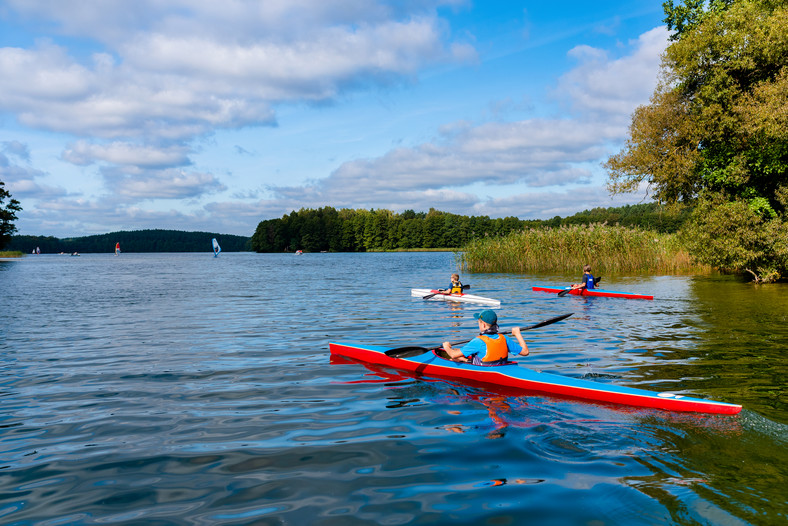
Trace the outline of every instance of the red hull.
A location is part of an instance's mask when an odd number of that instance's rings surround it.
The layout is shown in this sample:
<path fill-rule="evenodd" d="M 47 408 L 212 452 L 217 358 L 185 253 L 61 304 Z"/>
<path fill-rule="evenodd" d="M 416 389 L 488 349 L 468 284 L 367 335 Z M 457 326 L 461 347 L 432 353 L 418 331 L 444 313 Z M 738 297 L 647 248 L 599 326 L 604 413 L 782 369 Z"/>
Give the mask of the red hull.
<path fill-rule="evenodd" d="M 485 367 L 462 364 L 444 359 L 431 352 L 409 358 L 394 358 L 386 355 L 383 347 L 332 342 L 328 345 L 332 354 L 428 376 L 463 380 L 470 382 L 558 395 L 574 398 L 632 406 L 674 411 L 726 414 L 737 414 L 742 410 L 740 405 L 701 399 L 670 393 L 660 393 L 622 386 L 606 384 L 535 371 L 517 365 L 493 367 Z"/>
<path fill-rule="evenodd" d="M 633 299 L 653 300 L 653 296 L 625 292 L 596 289 L 589 290 L 585 289 L 575 289 L 568 292 L 569 295 L 596 297 L 607 297 Z M 568 289 L 564 288 L 533 286 L 532 291 L 537 292 L 558 293 Z"/>

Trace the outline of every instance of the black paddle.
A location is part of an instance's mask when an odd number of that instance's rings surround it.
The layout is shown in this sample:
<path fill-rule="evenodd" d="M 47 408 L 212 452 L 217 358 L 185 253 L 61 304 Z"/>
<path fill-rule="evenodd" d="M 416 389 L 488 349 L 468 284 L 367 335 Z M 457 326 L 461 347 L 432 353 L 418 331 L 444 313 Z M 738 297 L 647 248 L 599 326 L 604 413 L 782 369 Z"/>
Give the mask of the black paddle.
<path fill-rule="evenodd" d="M 388 356 L 395 358 L 406 358 L 420 355 L 430 351 L 442 348 L 442 345 L 436 347 L 428 348 L 413 346 L 402 347 L 388 350 L 384 353 Z M 572 316 L 573 312 L 555 317 L 527 327 L 521 327 L 520 330 L 522 331 L 534 329 L 546 326 L 565 319 Z M 468 343 L 471 339 L 453 343 L 452 346 Z M 512 331 L 505 331 L 503 332 L 499 332 L 499 334 L 508 334 Z"/>
<path fill-rule="evenodd" d="M 437 292 L 425 296 L 424 295 L 422 299 L 429 299 L 439 294 L 446 294 L 446 292 Z M 462 286 L 462 290 L 466 290 L 470 288 L 470 287 L 469 283 L 468 285 L 464 285 Z"/>
<path fill-rule="evenodd" d="M 563 290 L 558 293 L 558 297 L 562 297 L 566 295 L 573 290 L 583 289 L 587 288 L 585 284 L 580 287 L 577 287 L 577 289 L 567 289 Z M 599 282 L 601 280 L 601 276 L 594 278 L 594 285 L 596 286 Z"/>

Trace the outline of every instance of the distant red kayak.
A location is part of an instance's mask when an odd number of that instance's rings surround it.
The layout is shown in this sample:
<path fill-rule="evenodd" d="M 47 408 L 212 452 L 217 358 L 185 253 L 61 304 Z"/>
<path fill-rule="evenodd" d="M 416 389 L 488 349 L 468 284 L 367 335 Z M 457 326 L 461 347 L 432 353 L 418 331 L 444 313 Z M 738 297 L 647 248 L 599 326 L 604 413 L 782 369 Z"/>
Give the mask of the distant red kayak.
<path fill-rule="evenodd" d="M 535 292 L 558 293 L 567 290 L 569 295 L 579 295 L 593 297 L 608 297 L 621 298 L 636 299 L 653 300 L 653 296 L 649 295 L 637 294 L 628 292 L 614 291 L 599 289 L 593 289 L 589 290 L 584 288 L 570 290 L 570 287 L 565 287 L 561 288 L 555 287 L 545 287 L 535 286 L 531 288 Z"/>

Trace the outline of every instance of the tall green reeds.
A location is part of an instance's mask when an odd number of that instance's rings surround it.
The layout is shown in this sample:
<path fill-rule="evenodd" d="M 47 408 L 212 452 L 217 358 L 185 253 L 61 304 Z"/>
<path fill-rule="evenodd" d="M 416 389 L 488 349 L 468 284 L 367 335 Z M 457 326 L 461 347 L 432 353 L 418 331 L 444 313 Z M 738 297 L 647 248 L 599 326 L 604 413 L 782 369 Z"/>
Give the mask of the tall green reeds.
<path fill-rule="evenodd" d="M 645 273 L 665 275 L 672 274 L 706 273 L 711 271 L 710 267 L 694 263 L 686 250 L 682 247 L 677 234 L 663 234 L 652 231 L 600 224 L 548 228 L 536 228 L 512 233 L 506 236 L 477 238 L 463 247 L 459 257 L 462 269 L 473 272 L 578 272 L 585 263 L 591 264 L 595 274 L 634 274 Z"/>

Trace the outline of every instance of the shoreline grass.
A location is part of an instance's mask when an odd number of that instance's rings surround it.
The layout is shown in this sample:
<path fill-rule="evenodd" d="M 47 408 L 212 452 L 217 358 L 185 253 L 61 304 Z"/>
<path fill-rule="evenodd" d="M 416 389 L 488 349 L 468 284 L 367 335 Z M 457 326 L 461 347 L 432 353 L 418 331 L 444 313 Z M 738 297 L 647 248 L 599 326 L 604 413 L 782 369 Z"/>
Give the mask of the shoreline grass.
<path fill-rule="evenodd" d="M 25 255 L 23 252 L 19 251 L 0 251 L 0 258 L 20 258 L 24 256 Z"/>
<path fill-rule="evenodd" d="M 647 230 L 602 224 L 565 226 L 557 228 L 535 228 L 512 233 L 506 236 L 478 238 L 467 244 L 458 255 L 462 270 L 473 272 L 579 272 L 584 264 L 591 264 L 595 274 L 648 274 L 671 275 L 704 274 L 713 273 L 712 267 L 694 262 L 676 234 L 666 234 Z"/>

